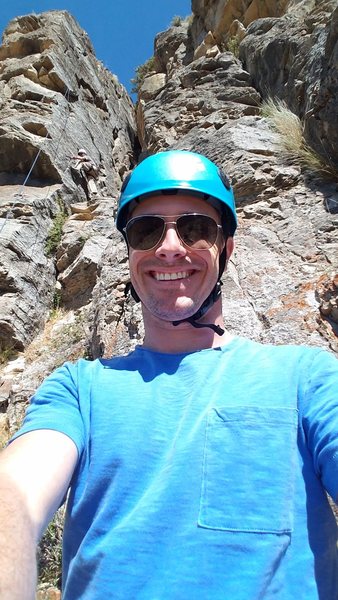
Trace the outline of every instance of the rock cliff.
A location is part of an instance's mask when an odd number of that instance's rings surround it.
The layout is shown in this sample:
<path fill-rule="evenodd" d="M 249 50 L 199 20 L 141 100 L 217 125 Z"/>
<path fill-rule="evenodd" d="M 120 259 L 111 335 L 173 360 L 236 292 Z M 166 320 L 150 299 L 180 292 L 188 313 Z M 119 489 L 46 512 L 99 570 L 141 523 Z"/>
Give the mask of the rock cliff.
<path fill-rule="evenodd" d="M 204 152 L 229 174 L 236 193 L 239 217 L 237 248 L 223 281 L 225 323 L 233 333 L 272 343 L 302 343 L 318 345 L 337 352 L 338 173 L 337 94 L 338 11 L 335 1 L 192 0 L 193 14 L 155 37 L 153 69 L 141 83 L 136 108 L 119 82 L 95 57 L 89 38 L 68 12 L 58 11 L 15 18 L 6 29 L 0 51 L 0 347 L 0 440 L 2 444 L 19 424 L 30 395 L 46 375 L 65 360 L 125 352 L 143 338 L 140 308 L 124 294 L 129 271 L 124 243 L 112 226 L 117 197 L 124 177 L 141 155 L 170 147 Z M 306 142 L 330 168 L 330 179 L 311 172 L 296 160 L 289 160 L 281 150 L 281 137 L 261 111 L 262 100 L 269 98 L 281 100 L 301 119 Z M 80 147 L 85 148 L 100 168 L 96 202 L 88 207 L 81 184 L 70 174 L 70 160 Z"/>
<path fill-rule="evenodd" d="M 331 181 L 304 175 L 300 166 L 285 159 L 281 152 L 281 141 L 267 119 L 261 117 L 261 102 L 270 97 L 284 101 L 303 121 L 308 143 L 336 169 L 335 113 L 330 104 L 337 88 L 335 55 L 337 51 L 336 10 L 332 2 L 271 2 L 210 0 L 192 2 L 193 17 L 178 26 L 158 35 L 155 41 L 154 73 L 149 74 L 141 88 L 137 108 L 138 132 L 142 150 L 153 151 L 169 147 L 200 151 L 219 163 L 230 176 L 234 185 L 240 217 L 236 254 L 229 267 L 224 287 L 225 318 L 229 328 L 237 333 L 275 343 L 288 342 L 321 344 L 336 349 L 337 319 L 337 292 L 334 282 L 337 266 L 338 247 L 336 238 L 338 201 L 335 175 Z M 322 101 L 321 110 L 315 109 L 314 88 L 320 89 Z M 331 135 L 323 134 L 334 129 Z"/>
<path fill-rule="evenodd" d="M 57 273 L 64 273 L 64 296 L 66 304 L 74 293 L 74 284 L 70 290 L 64 272 L 79 253 L 79 238 L 94 237 L 98 256 L 112 225 L 112 220 L 103 233 L 104 226 L 95 223 L 87 235 L 85 224 L 67 223 L 65 234 L 77 239 L 76 245 L 69 243 L 68 256 L 64 256 L 65 242 L 58 248 L 58 263 L 44 250 L 55 218 L 61 221 L 70 211 L 70 203 L 80 200 L 81 189 L 76 188 L 68 168 L 71 155 L 76 154 L 78 146 L 84 146 L 100 167 L 100 188 L 105 197 L 115 194 L 123 176 L 134 162 L 135 130 L 133 106 L 125 91 L 114 76 L 95 59 L 90 40 L 68 13 L 55 11 L 48 14 L 18 18 L 11 22 L 6 31 L 0 51 L 0 103 L 1 125 L 0 133 L 1 231 L 1 257 L 0 340 L 2 346 L 23 350 L 40 329 L 50 310 Z M 89 295 L 82 285 L 81 296 Z M 94 285 L 89 277 L 87 288 Z"/>

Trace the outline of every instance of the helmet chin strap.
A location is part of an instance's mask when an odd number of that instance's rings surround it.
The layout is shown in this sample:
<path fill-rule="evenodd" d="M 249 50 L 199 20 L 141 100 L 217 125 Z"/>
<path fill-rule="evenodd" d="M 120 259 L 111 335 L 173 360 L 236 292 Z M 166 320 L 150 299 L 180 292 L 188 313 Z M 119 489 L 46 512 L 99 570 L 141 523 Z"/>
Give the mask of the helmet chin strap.
<path fill-rule="evenodd" d="M 221 337 L 225 332 L 220 326 L 214 324 L 200 323 L 197 322 L 209 309 L 218 299 L 221 295 L 221 288 L 222 282 L 218 280 L 213 289 L 201 306 L 199 310 L 190 317 L 172 322 L 175 327 L 181 323 L 186 322 L 190 323 L 193 327 L 198 328 L 202 328 L 206 327 L 211 329 Z"/>

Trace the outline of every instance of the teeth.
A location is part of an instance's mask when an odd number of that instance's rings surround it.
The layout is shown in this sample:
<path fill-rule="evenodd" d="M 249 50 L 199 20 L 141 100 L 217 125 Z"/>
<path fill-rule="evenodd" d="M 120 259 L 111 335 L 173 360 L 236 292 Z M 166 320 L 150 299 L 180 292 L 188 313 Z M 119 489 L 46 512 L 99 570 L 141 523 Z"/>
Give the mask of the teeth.
<path fill-rule="evenodd" d="M 154 275 L 156 280 L 160 281 L 163 280 L 174 280 L 187 278 L 190 275 L 186 272 L 178 272 L 174 273 L 155 273 Z"/>

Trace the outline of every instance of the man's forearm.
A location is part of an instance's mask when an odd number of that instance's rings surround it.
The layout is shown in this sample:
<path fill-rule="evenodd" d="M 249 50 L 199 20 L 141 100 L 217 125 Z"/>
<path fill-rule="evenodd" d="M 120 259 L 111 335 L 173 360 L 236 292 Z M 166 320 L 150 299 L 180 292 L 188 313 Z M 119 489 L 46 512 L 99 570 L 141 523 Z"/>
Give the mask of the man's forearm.
<path fill-rule="evenodd" d="M 22 435 L 13 441 L 0 455 L 0 600 L 31 600 L 35 599 L 36 577 L 36 552 L 37 544 L 46 526 L 61 503 L 67 492 L 71 478 L 78 460 L 78 452 L 75 444 L 67 435 L 51 430 L 36 430 Z"/>
<path fill-rule="evenodd" d="M 10 482 L 1 481 L 0 487 L 0 600 L 34 600 L 36 588 L 36 538 L 32 524 L 25 509 L 23 500 L 18 492 Z"/>

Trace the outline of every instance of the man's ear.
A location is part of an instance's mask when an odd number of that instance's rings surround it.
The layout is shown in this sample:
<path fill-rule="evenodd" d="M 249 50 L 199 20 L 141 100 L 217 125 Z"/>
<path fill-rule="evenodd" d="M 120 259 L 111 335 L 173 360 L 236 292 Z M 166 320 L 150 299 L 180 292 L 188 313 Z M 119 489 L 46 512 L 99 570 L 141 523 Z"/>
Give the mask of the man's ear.
<path fill-rule="evenodd" d="M 228 237 L 226 243 L 226 261 L 228 262 L 234 249 L 234 238 L 232 237 Z"/>

